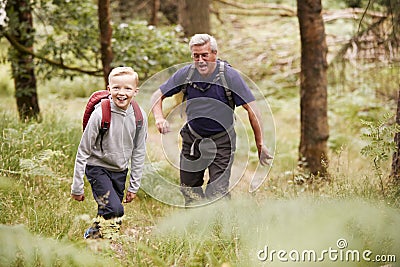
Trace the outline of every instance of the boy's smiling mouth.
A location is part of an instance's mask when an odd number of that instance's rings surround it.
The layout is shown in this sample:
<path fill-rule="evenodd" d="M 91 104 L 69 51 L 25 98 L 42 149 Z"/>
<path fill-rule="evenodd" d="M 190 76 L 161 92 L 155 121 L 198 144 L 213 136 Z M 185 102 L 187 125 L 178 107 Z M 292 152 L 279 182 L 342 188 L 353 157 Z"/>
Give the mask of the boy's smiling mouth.
<path fill-rule="evenodd" d="M 125 97 L 118 97 L 116 98 L 120 101 L 124 101 L 128 99 L 127 98 L 126 95 Z"/>

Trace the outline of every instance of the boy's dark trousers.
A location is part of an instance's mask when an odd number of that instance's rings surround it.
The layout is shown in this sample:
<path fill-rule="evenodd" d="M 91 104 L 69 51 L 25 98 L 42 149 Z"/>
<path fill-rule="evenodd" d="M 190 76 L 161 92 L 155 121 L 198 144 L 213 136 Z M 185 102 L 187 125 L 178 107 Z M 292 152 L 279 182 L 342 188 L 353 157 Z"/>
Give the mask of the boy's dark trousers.
<path fill-rule="evenodd" d="M 122 204 L 125 188 L 126 179 L 128 171 L 128 169 L 121 172 L 113 172 L 97 166 L 93 166 L 87 165 L 85 171 L 86 176 L 91 186 L 94 198 L 98 204 L 98 215 L 102 217 L 107 220 L 116 217 L 120 217 L 124 215 L 124 208 Z"/>

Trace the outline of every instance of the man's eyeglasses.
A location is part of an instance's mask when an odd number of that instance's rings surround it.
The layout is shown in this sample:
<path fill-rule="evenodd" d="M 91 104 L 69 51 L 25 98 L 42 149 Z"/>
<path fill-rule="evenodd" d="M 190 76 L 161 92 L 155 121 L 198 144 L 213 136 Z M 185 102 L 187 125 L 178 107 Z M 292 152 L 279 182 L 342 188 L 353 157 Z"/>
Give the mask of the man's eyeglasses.
<path fill-rule="evenodd" d="M 204 53 L 200 54 L 194 53 L 193 55 L 192 53 L 192 58 L 196 61 L 200 60 L 200 57 L 204 58 L 203 59 L 203 60 L 207 60 L 209 58 L 210 54 L 211 53 Z"/>

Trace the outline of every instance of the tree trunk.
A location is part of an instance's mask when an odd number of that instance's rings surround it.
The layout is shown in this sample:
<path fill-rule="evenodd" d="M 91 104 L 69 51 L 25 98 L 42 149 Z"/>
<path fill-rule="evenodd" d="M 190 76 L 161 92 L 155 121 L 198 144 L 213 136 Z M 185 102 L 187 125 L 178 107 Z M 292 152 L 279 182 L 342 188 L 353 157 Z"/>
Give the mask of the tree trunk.
<path fill-rule="evenodd" d="M 12 67 L 12 72 L 14 80 L 15 90 L 15 95 L 20 121 L 39 120 L 40 118 L 40 111 L 38 101 L 36 81 L 34 67 L 33 56 L 22 52 L 13 48 L 10 48 L 10 59 Z M 10 17 L 12 16 L 17 21 L 17 25 L 9 25 L 14 26 L 11 35 L 17 42 L 26 47 L 31 51 L 33 51 L 34 38 L 34 33 L 32 15 L 32 9 L 29 0 L 9 0 L 6 7 L 7 13 Z"/>
<path fill-rule="evenodd" d="M 110 0 L 98 0 L 98 12 L 99 26 L 100 34 L 101 52 L 101 56 L 103 71 L 104 80 L 106 85 L 108 84 L 108 75 L 111 70 L 111 64 L 113 60 L 113 54 L 111 40 L 112 36 L 112 32 L 110 10 Z"/>
<path fill-rule="evenodd" d="M 323 19 L 321 14 L 322 10 L 321 0 L 298 0 L 297 3 L 301 40 L 301 82 L 300 89 L 301 99 L 300 103 L 301 109 L 301 137 L 299 150 L 300 156 L 300 163 L 313 174 L 325 175 L 327 171 L 327 142 L 329 135 L 329 131 L 327 115 L 327 63 L 326 59 L 327 51 Z"/>
<path fill-rule="evenodd" d="M 186 37 L 190 37 L 197 33 L 210 33 L 210 28 L 209 5 L 209 0 L 200 0 L 202 1 L 194 0 L 179 0 L 178 4 L 179 24 L 183 27 L 184 31 Z"/>
<path fill-rule="evenodd" d="M 151 18 L 149 24 L 152 25 L 157 26 L 158 22 L 158 13 L 160 9 L 160 0 L 152 0 Z"/>
<path fill-rule="evenodd" d="M 394 184 L 400 185 L 400 133 L 396 133 L 394 138 L 394 142 L 395 142 L 397 148 L 393 155 L 392 162 L 391 177 Z M 400 89 L 399 87 L 398 96 L 397 110 L 396 119 L 396 123 L 400 125 Z"/>

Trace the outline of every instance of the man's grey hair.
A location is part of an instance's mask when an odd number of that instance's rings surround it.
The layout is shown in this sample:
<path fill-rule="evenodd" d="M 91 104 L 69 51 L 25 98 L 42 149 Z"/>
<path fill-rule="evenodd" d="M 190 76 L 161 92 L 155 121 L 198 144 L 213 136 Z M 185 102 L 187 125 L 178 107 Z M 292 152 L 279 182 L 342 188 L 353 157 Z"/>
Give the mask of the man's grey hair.
<path fill-rule="evenodd" d="M 196 45 L 203 45 L 207 43 L 210 43 L 210 47 L 212 52 L 217 52 L 217 48 L 218 50 L 216 39 L 212 36 L 208 34 L 196 34 L 190 39 L 189 46 L 190 50 L 192 50 L 192 47 Z"/>

